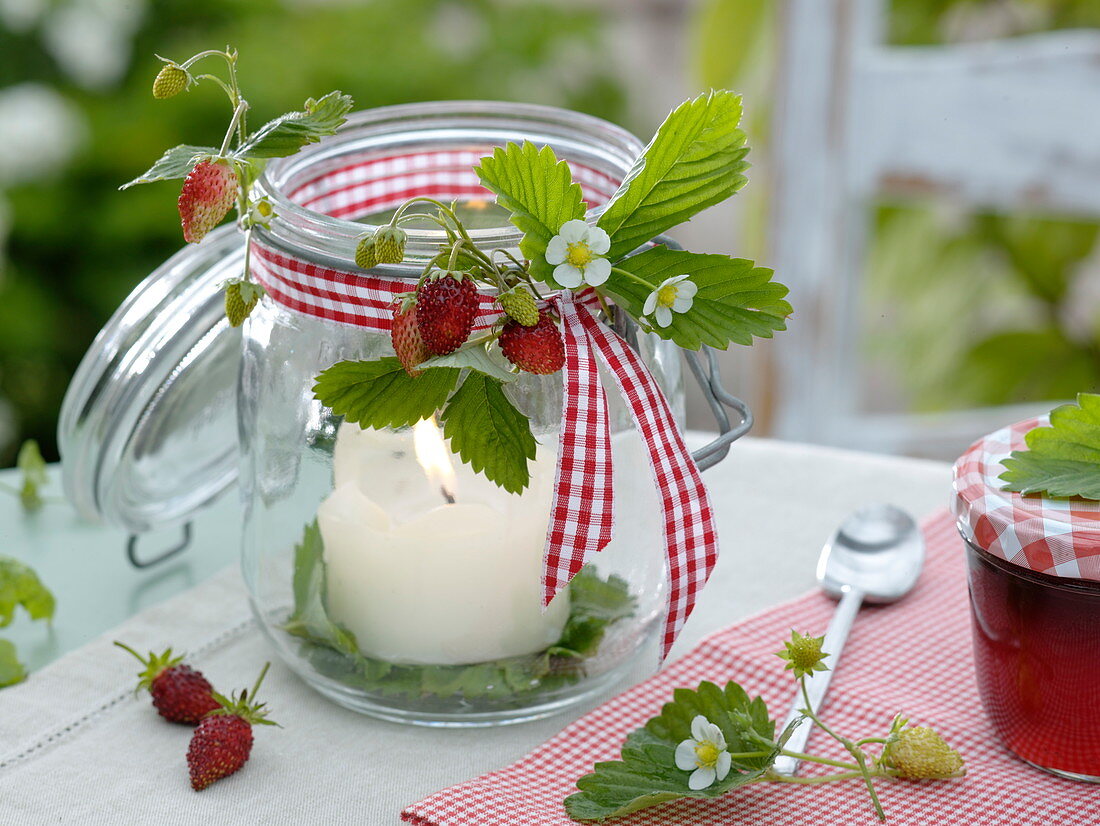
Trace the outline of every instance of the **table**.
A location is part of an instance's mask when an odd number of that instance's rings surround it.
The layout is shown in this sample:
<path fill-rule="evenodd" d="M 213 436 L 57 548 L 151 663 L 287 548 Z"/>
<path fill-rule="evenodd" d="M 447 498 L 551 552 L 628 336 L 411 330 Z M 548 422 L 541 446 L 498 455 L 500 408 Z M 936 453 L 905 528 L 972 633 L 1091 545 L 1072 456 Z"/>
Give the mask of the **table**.
<path fill-rule="evenodd" d="M 31 561 L 59 597 L 59 612 L 52 636 L 42 643 L 42 628 L 17 628 L 14 636 L 31 667 L 67 654 L 19 686 L 0 692 L 0 823 L 339 823 L 396 826 L 401 807 L 429 793 L 518 759 L 592 706 L 521 726 L 449 731 L 399 726 L 363 717 L 328 704 L 277 662 L 263 691 L 283 729 L 263 729 L 248 767 L 198 795 L 188 789 L 183 761 L 188 731 L 161 723 L 143 698 L 134 701 L 128 692 L 136 663 L 109 644 L 117 636 L 139 647 L 177 646 L 193 652 L 196 663 L 222 688 L 244 687 L 273 651 L 253 625 L 236 565 L 237 518 L 231 497 L 197 520 L 195 543 L 184 558 L 146 572 L 127 570 L 119 532 L 81 524 L 58 506 L 25 520 L 14 503 L 0 502 L 1 551 Z M 705 474 L 717 512 L 723 553 L 706 590 L 671 655 L 682 654 L 707 633 L 814 587 L 814 562 L 824 540 L 849 510 L 872 501 L 890 501 L 921 516 L 947 504 L 951 472 L 947 464 L 749 438 L 734 446 L 728 459 Z M 693 433 L 690 440 L 697 445 L 707 437 Z M 116 629 L 119 621 L 151 605 Z"/>

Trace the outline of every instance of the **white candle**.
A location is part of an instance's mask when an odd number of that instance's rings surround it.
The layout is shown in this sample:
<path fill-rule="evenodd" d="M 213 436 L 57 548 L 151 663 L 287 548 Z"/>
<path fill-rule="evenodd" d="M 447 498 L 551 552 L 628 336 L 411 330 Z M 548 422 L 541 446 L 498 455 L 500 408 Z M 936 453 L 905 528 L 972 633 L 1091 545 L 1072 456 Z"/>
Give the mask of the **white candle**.
<path fill-rule="evenodd" d="M 521 495 L 511 495 L 461 462 L 451 470 L 448 451 L 434 425 L 420 425 L 416 441 L 412 431 L 375 431 L 344 423 L 338 433 L 334 453 L 334 491 L 317 509 L 327 569 L 327 600 L 331 617 L 354 633 L 360 649 L 369 656 L 397 663 L 466 664 L 541 651 L 558 641 L 569 613 L 568 593 L 563 591 L 543 613 L 541 605 L 542 558 L 554 479 L 556 453 L 542 445 L 531 464 L 531 486 Z M 454 481 L 429 473 L 420 465 L 438 461 L 441 454 Z M 455 504 L 448 504 L 442 486 L 455 496 Z"/>

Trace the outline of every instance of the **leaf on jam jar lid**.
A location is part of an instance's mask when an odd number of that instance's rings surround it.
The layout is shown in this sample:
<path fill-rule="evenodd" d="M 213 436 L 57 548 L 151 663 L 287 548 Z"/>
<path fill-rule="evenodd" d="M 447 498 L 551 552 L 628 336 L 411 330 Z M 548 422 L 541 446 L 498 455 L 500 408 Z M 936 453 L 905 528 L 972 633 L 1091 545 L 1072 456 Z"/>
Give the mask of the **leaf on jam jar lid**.
<path fill-rule="evenodd" d="M 1100 501 L 1100 394 L 1078 394 L 1076 404 L 1062 405 L 1051 412 L 1049 426 L 1036 428 L 1026 434 L 1027 450 L 1014 452 L 1003 463 L 1006 469 L 999 478 L 1007 483 L 1003 489 L 1024 494 L 1043 493 L 1052 498 L 1078 497 Z"/>

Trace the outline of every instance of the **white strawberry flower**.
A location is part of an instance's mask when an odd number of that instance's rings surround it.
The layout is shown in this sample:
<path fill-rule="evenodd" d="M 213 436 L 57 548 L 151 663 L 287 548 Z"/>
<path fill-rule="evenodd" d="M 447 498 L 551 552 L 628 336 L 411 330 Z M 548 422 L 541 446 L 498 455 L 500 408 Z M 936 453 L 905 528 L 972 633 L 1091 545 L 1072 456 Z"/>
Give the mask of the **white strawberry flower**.
<path fill-rule="evenodd" d="M 643 307 L 643 315 L 653 315 L 658 326 L 667 328 L 672 323 L 673 313 L 685 313 L 691 309 L 698 287 L 695 283 L 689 280 L 689 275 L 685 274 L 668 278 L 657 287 L 647 298 Z"/>
<path fill-rule="evenodd" d="M 675 762 L 678 769 L 692 772 L 688 782 L 689 788 L 694 791 L 705 789 L 714 783 L 725 779 L 731 768 L 731 754 L 726 750 L 727 744 L 721 729 L 702 715 L 696 715 L 693 720 L 691 726 L 692 737 L 681 742 L 677 747 L 675 753 Z"/>
<path fill-rule="evenodd" d="M 580 219 L 574 219 L 564 223 L 557 234 L 548 242 L 546 250 L 546 261 L 555 268 L 553 272 L 554 280 L 562 286 L 571 289 L 586 284 L 592 287 L 602 285 L 610 277 L 611 263 L 605 256 L 610 248 L 610 238 L 602 228 L 592 226 Z"/>

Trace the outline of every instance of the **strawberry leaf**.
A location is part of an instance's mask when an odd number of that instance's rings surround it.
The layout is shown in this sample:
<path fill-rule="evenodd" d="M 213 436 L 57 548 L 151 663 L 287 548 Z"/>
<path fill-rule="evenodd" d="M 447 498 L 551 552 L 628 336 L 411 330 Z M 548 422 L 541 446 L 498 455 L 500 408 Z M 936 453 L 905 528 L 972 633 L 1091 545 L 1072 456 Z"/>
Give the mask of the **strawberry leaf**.
<path fill-rule="evenodd" d="M 395 356 L 371 361 L 342 361 L 319 374 L 313 389 L 316 398 L 338 415 L 363 427 L 381 428 L 410 426 L 432 415 L 443 405 L 458 379 L 460 369 L 451 367 L 443 367 L 427 370 L 417 377 L 409 376 Z"/>
<path fill-rule="evenodd" d="M 449 367 L 467 368 L 472 369 L 503 383 L 510 383 L 519 378 L 518 373 L 511 372 L 508 365 L 497 351 L 489 351 L 483 345 L 476 344 L 469 346 L 463 347 L 450 354 L 431 358 L 419 365 L 420 368 Z"/>
<path fill-rule="evenodd" d="M 730 197 L 747 183 L 746 135 L 738 126 L 742 112 L 741 97 L 729 91 L 713 91 L 679 105 L 667 118 L 632 168 L 598 220 L 598 225 L 610 235 L 612 243 L 608 257 L 615 261 L 668 229 L 686 221 L 699 212 Z"/>
<path fill-rule="evenodd" d="M 165 180 L 185 178 L 197 162 L 202 158 L 216 156 L 218 152 L 217 148 L 207 146 L 179 145 L 166 151 L 159 160 L 142 175 L 120 187 L 121 191 L 136 185 Z"/>
<path fill-rule="evenodd" d="M 1026 434 L 1025 439 L 1028 449 L 1024 451 L 1015 451 L 1002 463 L 1006 469 L 999 478 L 1006 483 L 1004 489 L 1025 494 L 1044 493 L 1051 497 L 1081 497 L 1100 501 L 1100 394 L 1078 394 L 1076 404 L 1062 405 L 1051 412 L 1049 426 L 1036 428 Z"/>
<path fill-rule="evenodd" d="M 623 260 L 616 267 L 632 274 L 634 279 L 615 270 L 604 288 L 636 319 L 643 319 L 644 304 L 650 293 L 670 277 L 687 274 L 698 289 L 689 311 L 672 314 L 672 323 L 667 327 L 653 326 L 653 332 L 687 349 L 697 350 L 703 343 L 722 350 L 732 343 L 751 345 L 754 337 L 771 338 L 774 332 L 786 329 L 786 318 L 793 311 L 785 298 L 789 288 L 772 280 L 773 270 L 755 266 L 752 261 L 715 254 L 700 254 L 658 246 Z"/>
<path fill-rule="evenodd" d="M 284 627 L 288 633 L 317 642 L 349 656 L 360 656 L 354 634 L 333 622 L 328 615 L 324 600 L 327 593 L 326 570 L 323 560 L 323 542 L 317 522 L 313 520 L 305 529 L 302 540 L 295 548 L 294 559 L 293 589 L 295 609 Z"/>
<path fill-rule="evenodd" d="M 594 771 L 577 780 L 579 792 L 565 799 L 566 812 L 576 820 L 600 820 L 623 815 L 676 799 L 718 797 L 734 788 L 760 778 L 772 764 L 779 750 L 774 727 L 762 698 L 751 699 L 737 683 L 729 682 L 723 690 L 713 683 L 703 681 L 696 690 L 675 689 L 672 702 L 664 705 L 660 714 L 629 735 L 622 749 L 620 760 L 595 763 Z M 702 790 L 694 791 L 688 787 L 690 772 L 678 769 L 675 763 L 675 751 L 679 743 L 692 737 L 691 722 L 699 714 L 722 729 L 729 752 L 736 754 L 752 754 L 756 756 L 734 758 L 728 776 Z"/>
<path fill-rule="evenodd" d="M 0 557 L 0 627 L 4 627 L 12 623 L 17 607 L 22 607 L 33 620 L 52 620 L 55 609 L 55 597 L 30 567 L 16 559 L 8 557 Z"/>
<path fill-rule="evenodd" d="M 463 461 L 510 493 L 519 493 L 529 484 L 530 476 L 527 460 L 536 456 L 536 442 L 531 432 L 529 420 L 505 397 L 500 381 L 479 372 L 470 371 L 441 413 L 445 436 L 450 442 L 450 447 Z"/>
<path fill-rule="evenodd" d="M 8 640 L 0 639 L 0 689 L 23 681 L 27 675 L 24 667 L 18 659 L 16 649 L 13 643 Z"/>
<path fill-rule="evenodd" d="M 335 90 L 318 100 L 308 99 L 303 111 L 287 113 L 265 124 L 235 153 L 237 157 L 244 159 L 283 157 L 294 154 L 305 145 L 319 141 L 322 137 L 333 135 L 344 122 L 353 105 L 352 98 Z"/>
<path fill-rule="evenodd" d="M 527 140 L 521 145 L 511 143 L 495 149 L 493 155 L 482 158 L 476 170 L 483 185 L 495 193 L 497 204 L 511 212 L 511 222 L 525 234 L 520 244 L 521 253 L 531 262 L 530 271 L 533 277 L 553 285 L 553 268 L 545 259 L 546 246 L 566 221 L 584 217 L 585 213 L 581 187 L 573 181 L 566 161 L 559 161 L 551 148 L 546 145 L 540 149 Z"/>
<path fill-rule="evenodd" d="M 17 460 L 17 468 L 22 472 L 22 482 L 19 492 L 20 500 L 25 511 L 31 512 L 36 510 L 42 506 L 43 502 L 40 489 L 48 483 L 47 466 L 42 456 L 36 440 L 27 440 L 21 446 Z"/>

